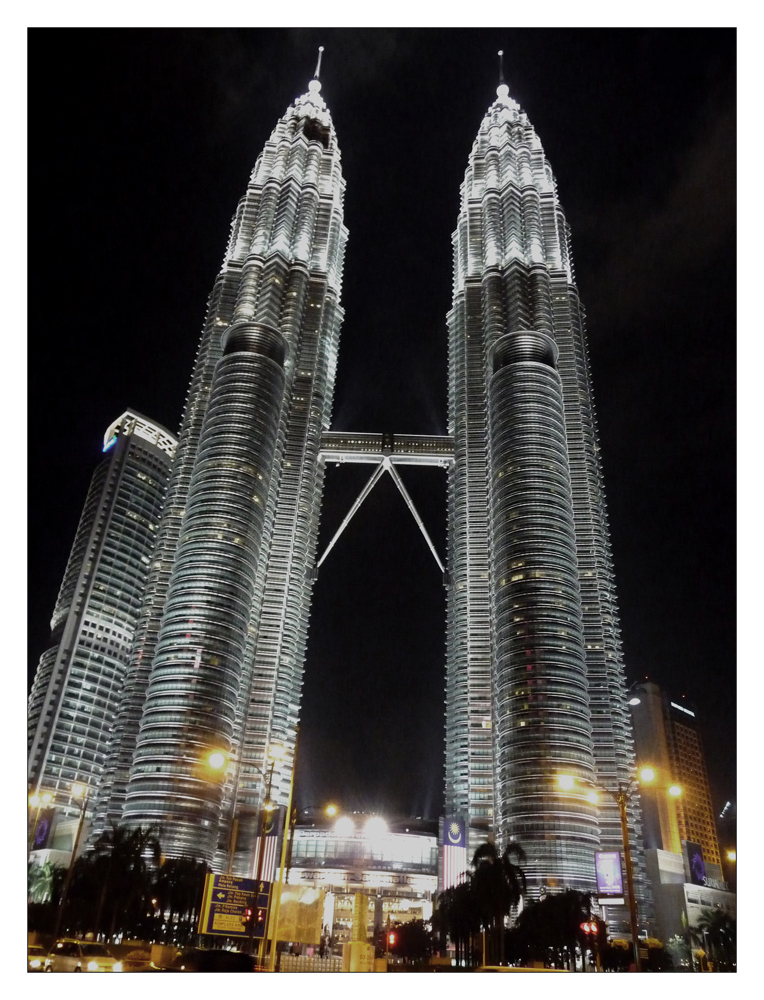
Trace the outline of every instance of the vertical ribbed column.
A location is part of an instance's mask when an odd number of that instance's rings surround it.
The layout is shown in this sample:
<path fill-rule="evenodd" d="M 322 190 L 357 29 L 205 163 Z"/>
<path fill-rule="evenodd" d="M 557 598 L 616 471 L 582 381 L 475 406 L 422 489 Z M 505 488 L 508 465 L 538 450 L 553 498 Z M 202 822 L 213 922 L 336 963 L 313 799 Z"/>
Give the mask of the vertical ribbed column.
<path fill-rule="evenodd" d="M 594 888 L 593 852 L 598 846 L 597 810 L 580 795 L 567 795 L 556 786 L 559 773 L 573 774 L 590 783 L 594 777 L 592 737 L 562 393 L 555 365 L 557 350 L 550 336 L 536 331 L 519 331 L 502 336 L 493 347 L 488 396 L 490 439 L 491 596 L 494 633 L 494 746 L 498 821 L 504 839 L 518 841 L 527 853 L 526 875 L 531 885 L 559 884 L 587 891 Z"/>
<path fill-rule="evenodd" d="M 155 822 L 161 824 L 163 852 L 168 856 L 195 855 L 211 863 L 217 842 L 222 786 L 205 768 L 205 757 L 213 748 L 230 751 L 266 505 L 273 478 L 273 462 L 284 387 L 284 341 L 278 333 L 262 324 L 238 323 L 227 330 L 223 355 L 216 368 L 191 483 L 131 773 L 124 815 L 126 821 Z"/>

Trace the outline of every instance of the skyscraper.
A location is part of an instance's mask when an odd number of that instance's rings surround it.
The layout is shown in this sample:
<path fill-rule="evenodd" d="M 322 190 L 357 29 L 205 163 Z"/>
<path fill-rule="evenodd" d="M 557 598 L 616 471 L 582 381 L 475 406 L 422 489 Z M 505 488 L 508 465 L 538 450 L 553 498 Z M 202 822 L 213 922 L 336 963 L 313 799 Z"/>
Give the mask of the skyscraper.
<path fill-rule="evenodd" d="M 643 795 L 645 847 L 681 854 L 683 840 L 701 845 L 705 861 L 720 867 L 721 859 L 716 824 L 701 737 L 695 712 L 685 704 L 672 701 L 658 685 L 647 680 L 634 687 L 634 693 L 640 700 L 632 709 L 635 742 L 638 764 L 650 764 L 656 771 L 657 778 L 654 788 L 644 788 Z M 675 799 L 666 795 L 666 786 L 673 782 L 682 788 L 682 795 Z"/>
<path fill-rule="evenodd" d="M 93 475 L 51 621 L 51 646 L 40 659 L 29 701 L 28 738 L 28 781 L 31 787 L 54 792 L 57 805 L 66 809 L 71 784 L 78 781 L 94 789 L 100 780 L 118 694 L 124 681 L 128 659 L 156 537 L 170 464 L 177 440 L 163 428 L 129 409 L 110 425 L 104 436 L 104 456 Z"/>
<path fill-rule="evenodd" d="M 272 747 L 287 751 L 273 771 L 274 798 L 284 802 L 294 754 L 325 457 L 378 462 L 376 477 L 407 460 L 449 466 L 446 705 L 446 809 L 469 829 L 472 846 L 492 833 L 501 845 L 515 839 L 527 850 L 530 887 L 594 889 L 594 851 L 622 849 L 618 807 L 603 799 L 597 808 L 585 798 L 587 783 L 611 789 L 631 778 L 634 764 L 582 308 L 574 281 L 569 235 L 554 178 L 532 125 L 502 84 L 479 129 L 468 164 L 454 244 L 454 301 L 449 316 L 449 436 L 333 435 L 329 430 L 340 323 L 340 290 L 346 238 L 339 150 L 331 118 L 316 79 L 279 121 L 258 160 L 233 221 L 229 245 L 211 297 L 184 413 L 163 516 L 96 810 L 96 833 L 110 821 L 158 825 L 166 855 L 194 854 L 221 867 L 231 853 L 234 872 L 251 874 L 256 818 L 263 803 Z M 218 780 L 205 768 L 211 750 L 221 750 L 229 764 Z M 562 793 L 556 779 L 562 771 L 579 777 L 583 791 Z"/>
<path fill-rule="evenodd" d="M 227 855 L 236 828 L 235 869 L 251 873 L 255 818 L 264 798 L 269 745 L 286 750 L 273 775 L 274 797 L 285 797 L 294 751 L 323 475 L 319 454 L 320 434 L 329 426 L 341 320 L 340 288 L 347 231 L 343 224 L 344 183 L 334 128 L 316 78 L 277 124 L 255 166 L 233 221 L 228 248 L 212 294 L 185 408 L 167 500 L 124 695 L 119 706 L 113 751 L 106 765 L 104 794 L 97 806 L 96 830 L 110 820 L 159 824 L 166 854 L 195 854 L 211 862 Z M 213 749 L 229 754 L 229 767 L 219 782 L 209 780 L 204 761 Z"/>
<path fill-rule="evenodd" d="M 446 774 L 446 812 L 467 817 L 473 830 L 494 831 L 501 845 L 516 839 L 528 853 L 527 873 L 532 890 L 565 885 L 584 890 L 594 889 L 593 851 L 622 849 L 617 807 L 604 799 L 597 809 L 585 799 L 586 786 L 613 788 L 632 777 L 634 760 L 627 709 L 610 548 L 582 309 L 575 284 L 568 227 L 558 198 L 555 179 L 533 127 L 502 83 L 477 132 L 461 191 L 461 208 L 454 237 L 454 297 L 449 319 L 449 421 L 456 456 L 449 478 L 449 561 Z M 582 784 L 578 794 L 562 793 L 556 781 L 561 773 L 573 774 Z"/>

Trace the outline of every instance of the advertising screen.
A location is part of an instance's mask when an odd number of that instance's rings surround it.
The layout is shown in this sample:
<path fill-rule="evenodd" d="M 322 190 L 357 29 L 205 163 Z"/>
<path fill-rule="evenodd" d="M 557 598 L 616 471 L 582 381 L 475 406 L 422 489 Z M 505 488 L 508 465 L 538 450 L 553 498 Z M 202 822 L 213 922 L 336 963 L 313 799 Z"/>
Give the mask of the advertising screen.
<path fill-rule="evenodd" d="M 599 895 L 606 895 L 621 896 L 624 892 L 620 852 L 595 852 L 597 887 Z"/>

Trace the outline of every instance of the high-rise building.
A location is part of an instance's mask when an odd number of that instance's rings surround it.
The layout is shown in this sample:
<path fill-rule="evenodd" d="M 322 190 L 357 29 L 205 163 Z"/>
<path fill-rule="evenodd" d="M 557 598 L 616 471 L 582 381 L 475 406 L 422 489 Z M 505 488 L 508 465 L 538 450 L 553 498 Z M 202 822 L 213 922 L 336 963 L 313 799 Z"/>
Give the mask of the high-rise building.
<path fill-rule="evenodd" d="M 159 824 L 165 853 L 224 859 L 234 843 L 234 870 L 251 874 L 258 807 L 263 805 L 269 746 L 285 750 L 273 773 L 273 798 L 286 799 L 294 752 L 323 476 L 319 452 L 321 433 L 329 427 L 341 320 L 340 289 L 347 232 L 343 224 L 344 183 L 334 126 L 316 78 L 277 124 L 256 164 L 234 218 L 228 248 L 212 294 L 186 404 L 166 504 L 124 694 L 118 710 L 113 751 L 106 765 L 104 793 L 96 808 L 96 831 L 109 820 Z M 229 756 L 229 766 L 219 781 L 211 780 L 204 761 L 216 749 Z"/>
<path fill-rule="evenodd" d="M 655 787 L 645 786 L 642 790 L 644 838 L 645 847 L 681 854 L 683 841 L 698 844 L 702 849 L 705 862 L 721 867 L 721 859 L 716 824 L 701 737 L 695 712 L 687 704 L 672 701 L 656 683 L 645 681 L 635 686 L 632 693 L 640 700 L 632 706 L 635 744 L 638 764 L 650 764 L 656 771 Z M 666 786 L 671 783 L 679 785 L 683 791 L 680 797 L 674 798 L 666 794 Z"/>
<path fill-rule="evenodd" d="M 597 808 L 586 798 L 589 784 L 612 790 L 632 779 L 634 768 L 606 513 L 581 303 L 574 283 L 569 234 L 550 166 L 532 126 L 502 84 L 482 123 L 468 163 L 454 243 L 454 301 L 449 316 L 449 435 L 439 438 L 329 432 L 341 313 L 339 298 L 346 237 L 342 211 L 344 187 L 334 127 L 316 79 L 279 121 L 257 162 L 236 215 L 222 268 L 213 289 L 189 391 L 163 516 L 96 810 L 96 831 L 111 820 L 159 825 L 165 854 L 192 854 L 251 874 L 257 817 L 271 776 L 274 798 L 285 804 L 294 753 L 325 459 L 372 462 L 378 466 L 360 499 L 387 470 L 414 510 L 394 467 L 409 462 L 449 467 L 447 599 L 446 811 L 474 843 L 490 834 L 525 847 L 530 888 L 594 888 L 594 851 L 623 849 L 617 805 L 603 796 Z M 229 764 L 215 780 L 205 764 L 212 750 L 221 750 Z M 562 772 L 580 779 L 577 793 L 564 792 L 557 782 Z M 638 844 L 638 817 L 631 811 L 633 843 Z M 285 751 L 277 764 L 268 764 L 274 746 Z"/>
<path fill-rule="evenodd" d="M 65 811 L 71 800 L 71 784 L 82 783 L 92 790 L 100 781 L 118 695 L 122 687 L 155 542 L 176 439 L 163 428 L 129 409 L 105 431 L 102 459 L 93 475 L 51 621 L 51 646 L 40 659 L 29 700 L 28 739 L 28 781 L 31 788 L 53 792 L 56 806 Z"/>
<path fill-rule="evenodd" d="M 446 811 L 468 817 L 472 829 L 494 830 L 501 844 L 516 839 L 528 853 L 526 871 L 531 886 L 594 888 L 593 851 L 623 849 L 617 806 L 604 795 L 596 808 L 584 795 L 590 785 L 613 789 L 630 781 L 634 767 L 606 512 L 582 308 L 575 284 L 568 227 L 558 197 L 555 179 L 533 126 L 502 83 L 477 132 L 461 191 L 461 208 L 454 237 L 454 297 L 449 319 L 449 419 L 456 457 L 449 476 L 449 561 L 446 774 Z M 562 793 L 557 781 L 562 772 L 580 779 L 579 794 Z"/>

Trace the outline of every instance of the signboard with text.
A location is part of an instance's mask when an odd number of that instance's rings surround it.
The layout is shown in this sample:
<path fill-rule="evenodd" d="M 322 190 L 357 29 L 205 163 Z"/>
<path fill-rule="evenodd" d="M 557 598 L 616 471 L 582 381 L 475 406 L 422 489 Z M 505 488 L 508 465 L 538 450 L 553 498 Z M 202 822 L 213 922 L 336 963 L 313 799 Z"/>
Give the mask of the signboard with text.
<path fill-rule="evenodd" d="M 271 882 L 260 881 L 257 894 L 255 890 L 256 885 L 255 880 L 224 874 L 207 874 L 199 924 L 199 933 L 246 939 L 250 937 L 251 931 L 245 923 L 248 910 L 252 911 L 254 922 L 254 932 L 251 936 L 255 938 L 262 938 L 264 933 Z"/>
<path fill-rule="evenodd" d="M 624 892 L 620 852 L 595 852 L 595 859 L 597 886 L 598 894 L 604 896 L 622 896 Z"/>

